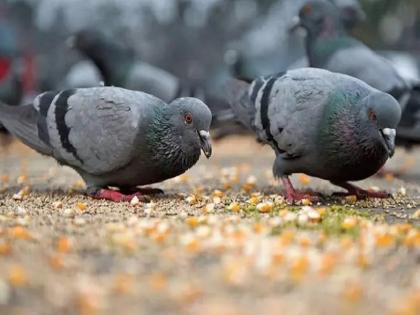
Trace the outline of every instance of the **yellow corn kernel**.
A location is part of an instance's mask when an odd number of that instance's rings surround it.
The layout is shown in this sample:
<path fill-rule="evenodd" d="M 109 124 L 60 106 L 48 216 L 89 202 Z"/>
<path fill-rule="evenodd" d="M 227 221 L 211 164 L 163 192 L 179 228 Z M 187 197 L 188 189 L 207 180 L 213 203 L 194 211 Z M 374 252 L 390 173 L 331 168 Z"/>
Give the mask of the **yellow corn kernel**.
<path fill-rule="evenodd" d="M 23 267 L 17 265 L 13 265 L 15 266 L 10 267 L 8 276 L 9 282 L 13 287 L 21 287 L 26 285 L 27 283 L 27 277 L 26 272 L 23 268 Z"/>
<path fill-rule="evenodd" d="M 194 227 L 193 228 L 198 226 L 199 225 L 199 221 L 197 217 L 188 217 L 185 221 L 190 227 Z"/>
<path fill-rule="evenodd" d="M 272 211 L 273 209 L 273 203 L 269 202 L 264 202 L 266 203 L 258 203 L 256 207 L 259 212 L 264 213 L 268 213 Z"/>
<path fill-rule="evenodd" d="M 352 229 L 356 226 L 358 222 L 356 218 L 352 217 L 348 217 L 346 218 L 345 218 L 341 225 L 341 226 L 344 230 L 348 230 Z"/>
<path fill-rule="evenodd" d="M 232 203 L 228 206 L 228 210 L 229 210 L 236 213 L 240 211 L 241 208 L 239 204 L 240 203 L 234 202 Z"/>
<path fill-rule="evenodd" d="M 80 202 L 76 204 L 76 206 L 79 210 L 83 212 L 84 211 L 87 209 L 87 204 L 82 202 Z"/>
<path fill-rule="evenodd" d="M 349 195 L 351 196 L 346 196 L 345 199 L 346 203 L 351 204 L 355 204 L 357 201 L 357 196 L 353 195 Z"/>
<path fill-rule="evenodd" d="M 17 226 L 9 229 L 9 233 L 10 237 L 17 239 L 25 240 L 29 240 L 32 239 L 32 235 L 31 234 L 28 230 L 21 226 Z"/>
<path fill-rule="evenodd" d="M 63 253 L 67 253 L 71 251 L 72 249 L 72 244 L 71 240 L 67 237 L 61 237 L 57 242 L 57 251 Z"/>

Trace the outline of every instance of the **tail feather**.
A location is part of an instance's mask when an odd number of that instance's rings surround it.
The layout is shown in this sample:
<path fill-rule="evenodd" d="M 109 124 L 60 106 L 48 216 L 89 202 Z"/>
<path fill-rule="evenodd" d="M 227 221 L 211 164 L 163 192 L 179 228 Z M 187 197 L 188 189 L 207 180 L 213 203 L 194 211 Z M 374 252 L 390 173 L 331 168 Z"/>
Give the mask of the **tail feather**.
<path fill-rule="evenodd" d="M 0 122 L 10 133 L 18 138 L 25 144 L 43 154 L 51 155 L 52 151 L 51 148 L 38 137 L 38 127 L 37 125 L 39 114 L 32 105 L 16 106 L 11 106 L 0 103 Z"/>

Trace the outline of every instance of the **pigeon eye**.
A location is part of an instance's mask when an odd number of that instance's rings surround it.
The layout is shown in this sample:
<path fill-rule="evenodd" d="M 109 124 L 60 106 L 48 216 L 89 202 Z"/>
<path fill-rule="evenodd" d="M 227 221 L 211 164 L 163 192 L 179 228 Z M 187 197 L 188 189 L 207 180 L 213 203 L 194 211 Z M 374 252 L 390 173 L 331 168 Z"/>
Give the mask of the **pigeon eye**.
<path fill-rule="evenodd" d="M 185 123 L 190 124 L 192 123 L 193 119 L 192 114 L 190 113 L 186 113 L 184 116 Z"/>
<path fill-rule="evenodd" d="M 311 4 L 308 4 L 304 6 L 302 10 L 302 11 L 306 16 L 310 16 L 312 13 L 313 9 Z"/>
<path fill-rule="evenodd" d="M 369 111 L 368 118 L 369 116 L 369 120 L 374 121 L 378 120 L 377 119 L 376 113 L 372 111 Z"/>

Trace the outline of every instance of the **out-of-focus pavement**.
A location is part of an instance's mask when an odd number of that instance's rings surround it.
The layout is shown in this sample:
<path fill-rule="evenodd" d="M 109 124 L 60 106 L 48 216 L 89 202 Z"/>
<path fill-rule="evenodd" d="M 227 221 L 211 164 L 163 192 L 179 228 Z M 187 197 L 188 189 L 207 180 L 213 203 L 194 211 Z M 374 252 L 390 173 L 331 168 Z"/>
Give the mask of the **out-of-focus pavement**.
<path fill-rule="evenodd" d="M 404 169 L 402 178 L 373 178 L 359 183 L 364 187 L 386 189 L 393 193 L 394 199 L 357 201 L 352 198 L 338 199 L 327 196 L 337 189 L 323 181 L 296 174 L 293 179 L 298 187 L 318 191 L 326 195 L 320 205 L 287 205 L 281 196 L 282 188 L 271 176 L 273 154 L 269 148 L 260 146 L 251 137 L 229 138 L 214 145 L 214 158 L 208 161 L 202 158 L 198 165 L 185 175 L 158 185 L 166 191 L 166 196 L 153 198 L 150 203 L 114 203 L 89 199 L 82 194 L 83 184 L 75 172 L 33 152 L 15 142 L 0 151 L 0 314 L 257 314 L 389 314 L 402 315 L 419 314 L 420 306 L 419 230 L 420 204 L 420 150 L 399 150 L 388 169 Z"/>

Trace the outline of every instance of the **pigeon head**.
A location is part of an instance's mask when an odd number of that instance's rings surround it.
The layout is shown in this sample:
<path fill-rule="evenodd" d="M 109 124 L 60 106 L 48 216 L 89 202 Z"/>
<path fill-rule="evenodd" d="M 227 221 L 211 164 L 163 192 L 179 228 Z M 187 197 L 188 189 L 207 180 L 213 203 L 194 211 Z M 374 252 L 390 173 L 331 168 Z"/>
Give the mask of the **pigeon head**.
<path fill-rule="evenodd" d="M 362 109 L 360 113 L 362 119 L 369 122 L 369 130 L 374 133 L 376 133 L 376 137 L 378 137 L 388 152 L 391 158 L 395 149 L 395 143 L 396 129 L 401 117 L 401 109 L 399 103 L 389 94 L 377 91 L 371 94 L 362 100 Z"/>
<path fill-rule="evenodd" d="M 331 32 L 340 30 L 344 27 L 340 10 L 336 5 L 327 1 L 309 1 L 300 9 L 298 19 L 297 26 L 305 28 L 310 35 L 316 36 L 326 31 L 330 31 Z"/>
<path fill-rule="evenodd" d="M 124 50 L 129 51 L 129 49 L 124 49 L 121 43 L 110 38 L 101 32 L 96 30 L 85 29 L 78 32 L 69 38 L 67 42 L 70 47 L 78 50 L 89 57 L 95 57 L 97 54 L 111 52 L 116 54 Z"/>
<path fill-rule="evenodd" d="M 87 52 L 92 49 L 97 45 L 103 42 L 104 40 L 104 36 L 98 32 L 93 30 L 81 30 L 72 36 L 68 39 L 67 43 L 71 48 L 75 48 L 83 52 Z"/>
<path fill-rule="evenodd" d="M 361 22 L 366 20 L 366 15 L 362 8 L 361 9 L 360 4 L 355 4 L 343 6 L 340 10 L 341 12 L 341 20 L 345 28 L 345 29 L 350 31 L 354 29 L 356 25 L 360 23 Z"/>
<path fill-rule="evenodd" d="M 177 134 L 181 136 L 183 145 L 187 148 L 200 148 L 208 159 L 212 153 L 212 149 L 210 135 L 209 131 L 212 118 L 211 110 L 199 99 L 186 97 L 187 98 L 180 98 L 175 100 L 169 104 L 171 115 L 170 121 Z"/>

